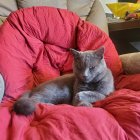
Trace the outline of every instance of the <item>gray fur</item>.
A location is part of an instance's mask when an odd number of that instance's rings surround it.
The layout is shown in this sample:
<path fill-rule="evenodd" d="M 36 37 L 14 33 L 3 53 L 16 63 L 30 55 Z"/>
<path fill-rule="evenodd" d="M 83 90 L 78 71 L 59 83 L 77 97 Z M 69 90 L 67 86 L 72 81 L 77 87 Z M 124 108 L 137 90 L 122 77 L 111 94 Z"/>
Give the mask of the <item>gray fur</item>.
<path fill-rule="evenodd" d="M 72 53 L 74 57 L 74 61 L 73 70 L 74 74 L 70 74 L 62 76 L 59 77 L 53 80 L 45 82 L 46 83 L 41 84 L 32 90 L 27 92 L 27 93 L 22 96 L 15 102 L 14 107 L 14 111 L 18 114 L 30 115 L 35 109 L 35 105 L 40 102 L 42 102 L 50 104 L 60 104 L 64 103 L 71 104 L 78 106 L 92 106 L 91 102 L 92 103 L 105 98 L 107 96 L 114 90 L 114 86 L 113 77 L 111 72 L 107 67 L 105 61 L 103 57 L 104 52 L 104 48 L 103 47 L 95 51 L 90 51 L 80 52 L 73 49 L 71 49 L 71 53 Z"/>
<path fill-rule="evenodd" d="M 91 51 L 79 52 L 75 50 L 72 49 L 71 51 L 74 57 L 74 61 L 73 70 L 75 74 L 75 78 L 74 89 L 74 93 L 73 104 L 77 106 L 91 106 L 91 103 L 95 102 L 99 100 L 103 99 L 109 95 L 114 89 L 114 82 L 113 77 L 111 71 L 107 68 L 106 63 L 103 56 L 104 56 L 104 47 L 102 47 L 97 50 L 93 51 Z"/>
<path fill-rule="evenodd" d="M 74 79 L 75 79 L 73 74 L 66 74 L 68 75 L 61 76 L 53 80 L 48 81 L 41 84 L 32 90 L 25 93 L 16 101 L 13 107 L 14 111 L 18 114 L 28 115 L 34 112 L 36 104 L 41 102 L 46 103 L 50 105 L 51 104 L 63 104 L 61 103 L 71 104 L 72 100 L 73 87 Z"/>

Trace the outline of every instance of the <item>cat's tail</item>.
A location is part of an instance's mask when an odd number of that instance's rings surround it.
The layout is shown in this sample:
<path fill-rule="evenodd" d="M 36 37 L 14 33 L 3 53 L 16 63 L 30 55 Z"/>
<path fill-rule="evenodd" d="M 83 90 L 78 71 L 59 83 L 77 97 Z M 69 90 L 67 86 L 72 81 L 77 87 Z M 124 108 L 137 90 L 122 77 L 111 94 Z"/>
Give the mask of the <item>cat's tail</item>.
<path fill-rule="evenodd" d="M 27 115 L 25 116 L 32 114 L 35 110 L 37 102 L 31 98 L 29 96 L 30 93 L 26 93 L 26 95 L 19 98 L 14 104 L 13 109 L 16 113 L 16 114 L 23 115 Z"/>

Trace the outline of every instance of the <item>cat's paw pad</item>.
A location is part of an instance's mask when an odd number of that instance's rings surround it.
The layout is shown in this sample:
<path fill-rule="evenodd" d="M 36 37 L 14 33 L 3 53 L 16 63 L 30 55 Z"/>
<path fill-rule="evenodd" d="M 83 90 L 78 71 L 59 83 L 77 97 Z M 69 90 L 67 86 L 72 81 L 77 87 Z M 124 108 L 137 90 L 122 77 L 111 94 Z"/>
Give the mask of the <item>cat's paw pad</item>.
<path fill-rule="evenodd" d="M 77 106 L 82 106 L 89 107 L 93 107 L 91 103 L 82 101 L 78 103 Z"/>

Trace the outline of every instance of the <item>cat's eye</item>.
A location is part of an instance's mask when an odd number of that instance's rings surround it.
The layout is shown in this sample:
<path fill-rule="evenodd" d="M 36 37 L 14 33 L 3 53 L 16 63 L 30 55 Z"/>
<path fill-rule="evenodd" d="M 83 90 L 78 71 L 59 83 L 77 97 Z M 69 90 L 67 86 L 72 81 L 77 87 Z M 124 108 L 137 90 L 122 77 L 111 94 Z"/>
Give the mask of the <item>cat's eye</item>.
<path fill-rule="evenodd" d="M 93 66 L 89 67 L 89 70 L 93 70 L 95 67 L 96 66 Z"/>

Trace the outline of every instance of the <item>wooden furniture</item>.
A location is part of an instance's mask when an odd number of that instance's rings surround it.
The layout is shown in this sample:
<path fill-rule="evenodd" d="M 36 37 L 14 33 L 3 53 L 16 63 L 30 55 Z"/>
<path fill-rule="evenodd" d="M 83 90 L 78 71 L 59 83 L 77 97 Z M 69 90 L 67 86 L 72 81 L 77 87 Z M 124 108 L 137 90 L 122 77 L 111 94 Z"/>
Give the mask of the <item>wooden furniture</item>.
<path fill-rule="evenodd" d="M 120 19 L 114 19 L 108 18 L 108 23 L 109 33 L 110 37 L 114 43 L 119 54 L 129 53 L 134 52 L 138 52 L 138 50 L 133 46 L 132 46 L 130 42 L 135 42 L 140 41 L 140 20 L 131 20 L 127 21 Z"/>
<path fill-rule="evenodd" d="M 118 2 L 128 2 L 135 3 L 139 0 L 118 0 Z"/>

